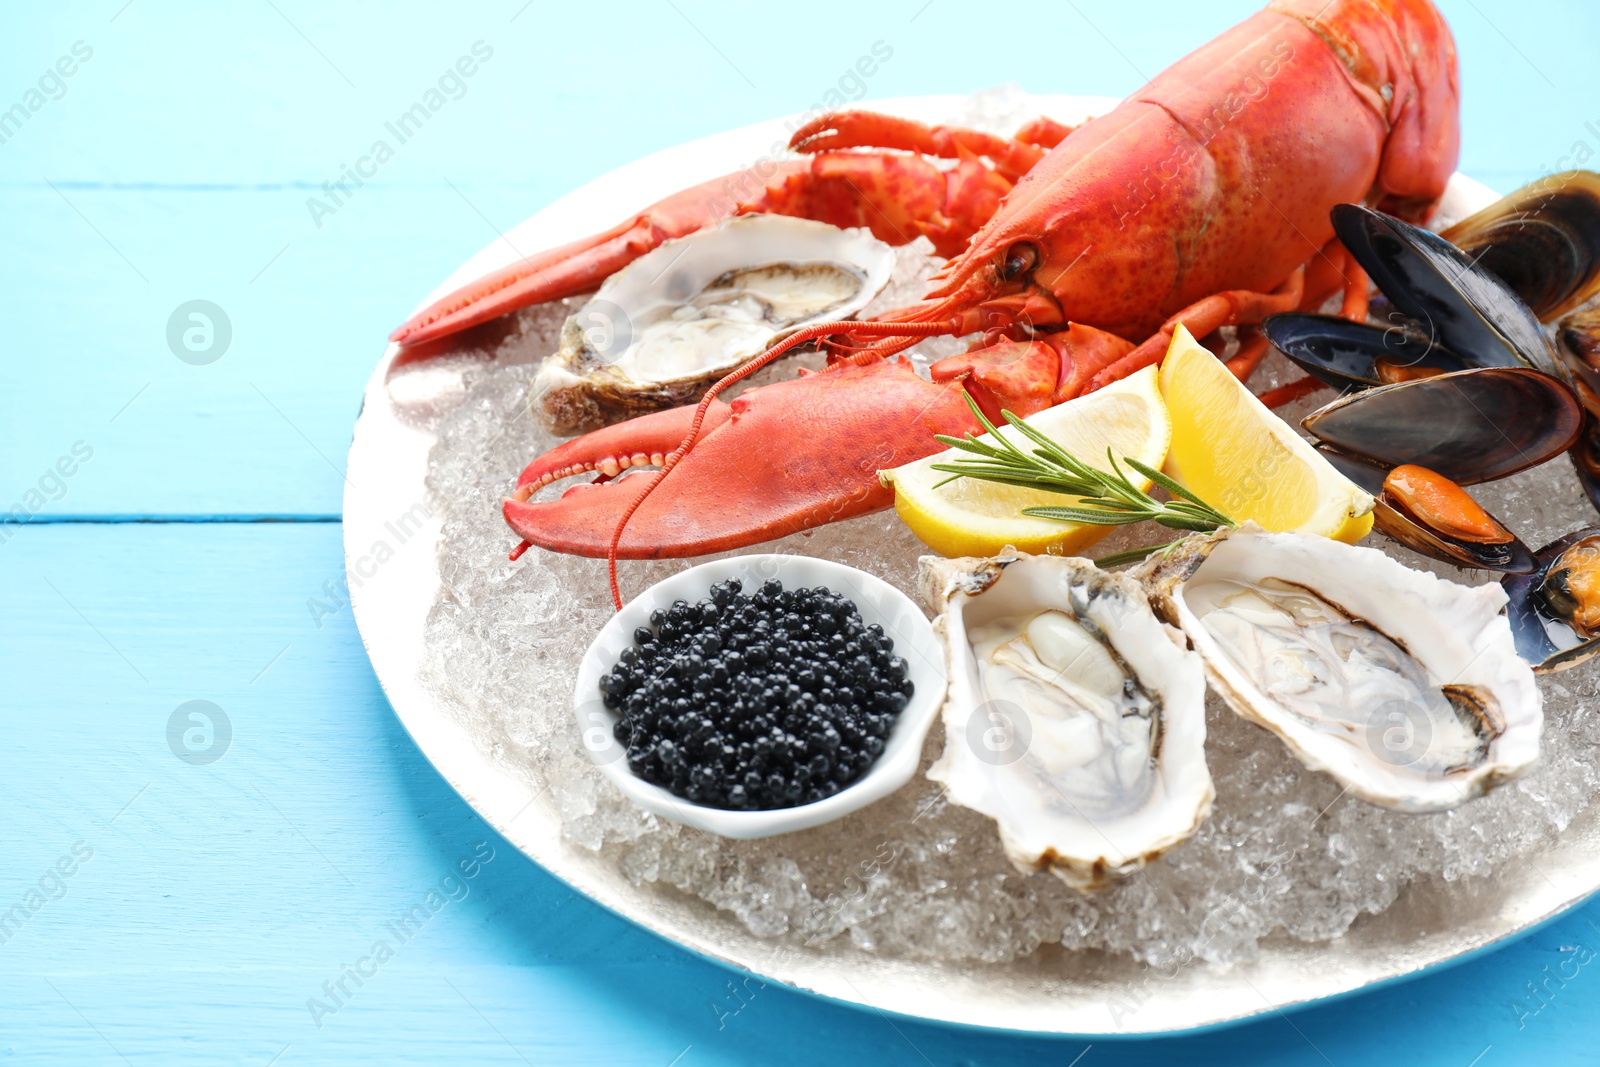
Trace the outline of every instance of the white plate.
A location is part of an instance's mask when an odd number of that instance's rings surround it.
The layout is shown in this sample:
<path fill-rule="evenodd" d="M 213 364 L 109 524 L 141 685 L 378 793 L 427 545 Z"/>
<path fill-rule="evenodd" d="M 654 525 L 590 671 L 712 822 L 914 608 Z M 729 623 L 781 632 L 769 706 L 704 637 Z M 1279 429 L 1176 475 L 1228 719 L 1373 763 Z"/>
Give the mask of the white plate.
<path fill-rule="evenodd" d="M 1444 883 L 1413 883 L 1384 914 L 1359 920 L 1345 937 L 1318 945 L 1271 938 L 1256 961 L 1219 974 L 1197 965 L 1160 979 L 1125 958 L 1047 948 L 1008 965 L 885 959 L 837 942 L 806 950 L 755 937 L 732 915 L 695 899 L 633 885 L 613 864 L 563 842 L 555 802 L 504 771 L 417 681 L 417 665 L 424 660 L 424 624 L 439 587 L 436 521 L 405 537 L 412 503 L 425 500 L 424 480 L 433 433 L 397 405 L 388 383 L 397 348 L 389 345 L 369 382 L 349 456 L 343 522 L 354 613 L 375 670 L 401 722 L 444 777 L 489 823 L 536 862 L 598 902 L 687 948 L 816 994 L 911 1016 L 981 1027 L 1080 1035 L 1182 1032 L 1334 996 L 1461 957 L 1530 928 L 1600 888 L 1600 805 L 1589 807 L 1540 858 L 1538 869 L 1512 863 L 1501 865 L 1470 894 L 1453 895 Z M 720 134 L 654 154 L 604 175 L 539 212 L 455 271 L 420 305 L 519 256 L 597 231 L 670 192 L 750 164 L 787 138 L 786 120 L 779 119 Z M 935 96 L 873 102 L 874 109 L 941 122 L 967 105 L 964 96 Z M 1109 107 L 1109 99 L 1040 95 L 1032 100 L 1039 112 L 1068 122 Z M 1459 175 L 1453 178 L 1444 211 L 1454 217 L 1494 200 L 1492 191 Z M 1120 1002 L 1142 1005 L 1120 1028 L 1108 1006 Z M 452 393 L 442 387 L 432 402 L 450 405 Z M 380 541 L 395 557 L 373 551 Z"/>

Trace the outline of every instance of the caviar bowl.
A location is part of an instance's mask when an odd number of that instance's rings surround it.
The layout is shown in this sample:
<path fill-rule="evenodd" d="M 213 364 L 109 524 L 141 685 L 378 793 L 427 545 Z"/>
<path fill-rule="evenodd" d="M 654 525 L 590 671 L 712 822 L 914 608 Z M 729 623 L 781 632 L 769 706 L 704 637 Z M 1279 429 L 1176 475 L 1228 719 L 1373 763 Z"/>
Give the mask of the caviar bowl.
<path fill-rule="evenodd" d="M 603 774 L 634 803 L 658 816 L 729 838 L 753 839 L 822 826 L 877 801 L 905 785 L 917 771 L 924 741 L 943 700 L 945 681 L 944 663 L 930 624 L 921 609 L 899 589 L 864 571 L 825 559 L 792 555 L 754 554 L 716 560 L 687 569 L 660 582 L 634 598 L 604 626 L 581 661 L 574 692 L 574 710 L 585 749 Z M 878 624 L 893 641 L 896 653 L 905 660 L 913 692 L 897 718 L 882 751 L 863 776 L 831 796 L 811 803 L 764 810 L 733 810 L 697 804 L 635 775 L 629 768 L 624 747 L 612 733 L 618 715 L 603 705 L 599 681 L 634 643 L 633 632 L 650 624 L 650 615 L 682 599 L 692 604 L 708 596 L 712 586 L 734 578 L 751 590 L 774 578 L 787 589 L 823 586 L 853 601 L 865 625 Z"/>

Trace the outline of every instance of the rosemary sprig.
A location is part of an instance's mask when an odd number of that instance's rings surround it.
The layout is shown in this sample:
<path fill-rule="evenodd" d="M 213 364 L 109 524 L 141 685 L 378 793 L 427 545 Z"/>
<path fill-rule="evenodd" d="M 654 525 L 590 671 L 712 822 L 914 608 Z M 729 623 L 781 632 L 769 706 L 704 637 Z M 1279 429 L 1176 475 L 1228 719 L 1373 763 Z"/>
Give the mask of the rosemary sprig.
<path fill-rule="evenodd" d="M 1109 472 L 1088 465 L 1007 410 L 1001 411 L 1007 424 L 1036 446 L 1025 450 L 999 432 L 970 396 L 964 394 L 969 406 L 995 445 L 982 442 L 972 433 L 960 438 L 937 434 L 938 441 L 972 455 L 947 463 L 932 464 L 934 469 L 951 475 L 938 485 L 964 477 L 1078 497 L 1076 505 L 1027 507 L 1021 512 L 1028 516 L 1105 526 L 1151 521 L 1172 529 L 1206 532 L 1222 527 L 1235 527 L 1236 523 L 1175 480 L 1129 456 L 1119 463 L 1108 447 Z M 1108 567 L 1138 560 L 1152 552 L 1170 547 L 1164 544 L 1118 553 L 1095 562 Z M 1170 494 L 1172 500 L 1157 500 L 1133 481 L 1123 470 L 1123 464 Z"/>

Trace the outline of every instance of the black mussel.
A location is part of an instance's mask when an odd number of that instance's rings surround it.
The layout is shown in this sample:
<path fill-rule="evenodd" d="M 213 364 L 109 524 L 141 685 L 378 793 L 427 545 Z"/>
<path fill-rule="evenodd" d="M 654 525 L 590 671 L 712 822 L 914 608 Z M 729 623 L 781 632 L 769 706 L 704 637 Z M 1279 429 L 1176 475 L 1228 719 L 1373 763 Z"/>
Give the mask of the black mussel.
<path fill-rule="evenodd" d="M 1561 323 L 1559 333 L 1562 343 L 1562 353 L 1571 371 L 1574 384 L 1579 387 L 1580 398 L 1591 412 L 1600 413 L 1600 305 L 1576 312 Z"/>
<path fill-rule="evenodd" d="M 1600 306 L 1580 311 L 1570 316 L 1561 324 L 1560 333 L 1564 345 L 1587 366 L 1600 372 Z"/>
<path fill-rule="evenodd" d="M 1335 469 L 1374 497 L 1374 525 L 1392 539 L 1424 555 L 1453 564 L 1512 573 L 1528 572 L 1534 564 L 1531 552 L 1500 521 L 1482 509 L 1459 485 L 1430 470 L 1412 465 L 1388 466 L 1369 458 L 1351 455 L 1320 443 L 1314 447 Z"/>
<path fill-rule="evenodd" d="M 1571 448 L 1582 431 L 1583 410 L 1572 390 L 1560 380 L 1527 368 L 1486 367 L 1453 372 L 1370 389 L 1337 399 L 1307 416 L 1301 425 L 1324 445 L 1387 469 L 1408 463 L 1426 468 L 1459 485 L 1477 484 L 1507 477 L 1553 458 Z"/>
<path fill-rule="evenodd" d="M 1535 568 L 1535 560 L 1529 549 L 1504 525 L 1486 511 L 1457 484 L 1428 469 L 1412 465 L 1399 465 L 1388 473 L 1375 500 L 1375 525 L 1392 539 L 1419 553 L 1457 565 L 1511 573 L 1527 573 Z"/>
<path fill-rule="evenodd" d="M 1596 510 L 1600 512 L 1600 420 L 1591 412 L 1586 412 L 1583 429 L 1579 439 L 1569 453 L 1579 481 L 1587 497 Z"/>
<path fill-rule="evenodd" d="M 1541 672 L 1559 671 L 1584 662 L 1600 652 L 1600 529 L 1588 528 L 1567 535 L 1536 552 L 1537 568 L 1527 575 L 1509 575 L 1501 581 L 1508 597 L 1507 615 L 1519 655 Z"/>
<path fill-rule="evenodd" d="M 1577 635 L 1586 639 L 1600 637 L 1600 536 L 1585 536 L 1567 547 L 1545 569 L 1537 594 L 1542 606 L 1553 617 L 1559 619 Z"/>
<path fill-rule="evenodd" d="M 1336 389 L 1363 388 L 1463 369 L 1475 365 L 1404 324 L 1385 327 L 1352 322 L 1337 316 L 1288 312 L 1266 318 L 1260 327 L 1271 342 L 1290 359 L 1313 376 Z M 1522 366 L 1507 354 L 1505 366 Z"/>
<path fill-rule="evenodd" d="M 1313 446 L 1339 472 L 1362 489 L 1375 497 L 1381 493 L 1390 467 L 1381 463 L 1363 457 L 1347 454 L 1319 442 Z"/>
<path fill-rule="evenodd" d="M 1541 321 L 1553 321 L 1600 292 L 1600 174 L 1581 170 L 1550 175 L 1522 188 L 1445 230 L 1441 236 L 1463 250 L 1480 267 L 1496 275 L 1524 300 Z"/>
<path fill-rule="evenodd" d="M 1560 354 L 1570 374 L 1569 380 L 1587 411 L 1600 417 L 1600 305 L 1574 313 L 1561 323 L 1558 332 L 1561 341 Z M 1600 508 L 1600 499 L 1592 498 Z"/>
<path fill-rule="evenodd" d="M 1437 235 L 1361 205 L 1345 204 L 1334 207 L 1331 218 L 1339 238 L 1397 310 L 1407 317 L 1418 321 L 1427 335 L 1476 366 L 1505 366 L 1512 360 L 1559 378 L 1566 372 L 1533 312 L 1503 280 L 1476 266 L 1466 254 Z"/>

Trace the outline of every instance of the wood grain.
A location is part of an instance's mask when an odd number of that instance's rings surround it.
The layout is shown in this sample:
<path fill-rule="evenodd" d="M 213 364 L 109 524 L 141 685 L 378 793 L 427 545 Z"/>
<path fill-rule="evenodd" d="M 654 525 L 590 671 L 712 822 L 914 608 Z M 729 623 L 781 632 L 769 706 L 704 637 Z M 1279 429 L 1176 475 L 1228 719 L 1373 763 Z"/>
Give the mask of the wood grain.
<path fill-rule="evenodd" d="M 180 5 L 110 0 L 90 6 L 36 5 L 10 13 L 0 43 L 0 107 L 10 106 L 79 39 L 95 53 L 0 150 L 0 240 L 8 358 L 0 362 L 0 510 L 38 488 L 42 523 L 0 531 L 0 712 L 8 729 L 0 773 L 0 1054 L 25 1064 L 397 1063 L 1075 1063 L 1468 1064 L 1597 1062 L 1600 968 L 1575 962 L 1600 944 L 1600 906 L 1591 903 L 1511 946 L 1410 983 L 1217 1033 L 1153 1043 L 1034 1041 L 920 1025 L 767 987 L 735 1013 L 730 972 L 648 935 L 581 898 L 508 847 L 442 782 L 393 718 L 346 612 L 315 624 L 304 602 L 342 572 L 338 524 L 343 457 L 362 386 L 387 332 L 440 277 L 502 229 L 588 179 L 647 151 L 813 104 L 876 39 L 896 52 L 864 89 L 868 97 L 972 90 L 1013 80 L 1038 91 L 1121 93 L 1258 3 L 1015 3 L 989 12 L 966 4 L 660 4 L 615 12 L 510 0 L 467 10 L 412 3 Z M 1463 59 L 1467 173 L 1505 189 L 1554 167 L 1581 143 L 1600 151 L 1600 108 L 1590 86 L 1600 7 L 1574 1 L 1445 0 Z M 402 152 L 319 228 L 305 204 L 477 39 L 496 54 Z M 208 367 L 179 362 L 164 338 L 172 309 L 195 297 L 222 305 L 235 331 L 229 352 Z M 168 744 L 168 718 L 196 698 L 222 707 L 234 733 L 213 764 L 183 763 Z M 452 872 L 460 890 L 358 988 L 344 974 Z M 348 995 L 317 1024 L 306 1002 L 343 977 Z M 56 484 L 49 474 L 80 440 L 94 453 Z M 495 855 L 468 880 L 458 865 L 482 847 Z M 79 842 L 94 858 L 51 876 Z"/>

